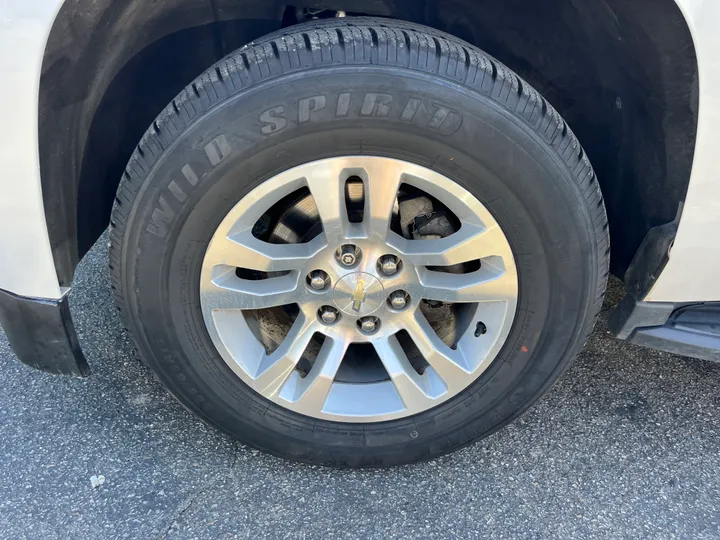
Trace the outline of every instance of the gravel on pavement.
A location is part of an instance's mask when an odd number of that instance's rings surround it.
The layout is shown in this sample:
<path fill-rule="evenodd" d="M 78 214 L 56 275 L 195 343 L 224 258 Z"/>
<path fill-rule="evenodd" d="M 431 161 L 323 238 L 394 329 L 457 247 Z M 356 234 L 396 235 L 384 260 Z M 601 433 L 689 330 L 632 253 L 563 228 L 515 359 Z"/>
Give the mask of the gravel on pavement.
<path fill-rule="evenodd" d="M 94 374 L 86 379 L 52 377 L 21 366 L 0 331 L 0 538 L 77 539 L 144 538 L 260 539 L 361 538 L 691 538 L 718 538 L 720 489 L 720 365 L 647 350 L 614 339 L 606 333 L 605 317 L 622 293 L 620 282 L 612 281 L 602 318 L 578 361 L 537 405 L 518 421 L 485 440 L 446 457 L 418 465 L 370 471 L 335 470 L 290 463 L 237 444 L 195 418 L 167 394 L 140 362 L 115 313 L 107 277 L 105 236 L 81 263 L 71 295 L 71 307 L 79 337 Z"/>

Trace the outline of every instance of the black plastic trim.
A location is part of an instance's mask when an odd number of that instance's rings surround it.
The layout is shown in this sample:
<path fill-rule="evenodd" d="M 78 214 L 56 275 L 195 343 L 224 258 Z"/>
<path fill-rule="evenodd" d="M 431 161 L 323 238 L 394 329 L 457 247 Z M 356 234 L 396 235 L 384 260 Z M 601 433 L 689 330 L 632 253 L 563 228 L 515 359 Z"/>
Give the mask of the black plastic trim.
<path fill-rule="evenodd" d="M 707 303 L 699 305 L 683 306 L 675 311 L 664 325 L 637 329 L 627 338 L 631 343 L 664 351 L 674 354 L 720 362 L 720 303 Z"/>
<path fill-rule="evenodd" d="M 626 290 L 636 299 L 643 300 L 647 295 L 661 274 L 669 259 L 669 254 L 676 235 L 682 211 L 682 203 L 678 209 L 675 219 L 671 222 L 651 228 L 645 236 L 624 276 Z"/>
<path fill-rule="evenodd" d="M 677 355 L 713 361 L 720 362 L 720 339 L 696 334 L 673 328 L 664 326 L 658 327 L 639 329 L 627 340 L 631 343 L 645 347 L 663 351 Z"/>
<path fill-rule="evenodd" d="M 632 261 L 625 275 L 626 295 L 615 308 L 608 319 L 608 329 L 617 337 L 638 345 L 680 355 L 720 362 L 720 302 L 696 302 L 692 303 L 648 302 L 643 301 L 666 265 L 676 233 L 682 209 L 681 204 L 674 221 L 651 229 L 647 234 Z"/>
<path fill-rule="evenodd" d="M 619 339 L 627 339 L 637 328 L 663 325 L 669 318 L 672 313 L 676 308 L 675 303 L 649 302 L 644 302 L 636 300 L 631 294 L 627 294 L 615 308 L 608 319 L 608 326 L 610 331 Z"/>
<path fill-rule="evenodd" d="M 69 310 L 67 294 L 59 300 L 43 299 L 19 296 L 0 289 L 0 324 L 20 361 L 31 367 L 49 373 L 84 377 L 90 374 L 90 369 L 80 347 Z"/>

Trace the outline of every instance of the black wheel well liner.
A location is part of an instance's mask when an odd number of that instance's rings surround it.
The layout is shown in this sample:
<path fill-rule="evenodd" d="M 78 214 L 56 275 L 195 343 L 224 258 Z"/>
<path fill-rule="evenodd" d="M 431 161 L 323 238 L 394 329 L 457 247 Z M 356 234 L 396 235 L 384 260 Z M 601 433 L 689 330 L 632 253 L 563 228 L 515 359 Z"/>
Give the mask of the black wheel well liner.
<path fill-rule="evenodd" d="M 698 108 L 698 67 L 690 31 L 674 0 L 554 0 L 542 3 L 529 0 L 324 0 L 311 2 L 313 8 L 389 17 L 425 24 L 465 39 L 499 59 L 539 90 L 569 123 L 594 165 L 606 202 L 610 225 L 613 273 L 623 274 L 648 229 L 673 220 L 687 190 L 694 153 Z M 288 23 L 288 15 L 296 10 L 275 0 L 78 0 L 63 4 L 49 36 L 41 75 L 39 109 L 39 151 L 44 204 L 53 254 L 61 286 L 69 286 L 77 263 L 108 225 L 114 195 L 128 159 L 147 127 L 177 92 L 215 61 L 242 45 Z"/>

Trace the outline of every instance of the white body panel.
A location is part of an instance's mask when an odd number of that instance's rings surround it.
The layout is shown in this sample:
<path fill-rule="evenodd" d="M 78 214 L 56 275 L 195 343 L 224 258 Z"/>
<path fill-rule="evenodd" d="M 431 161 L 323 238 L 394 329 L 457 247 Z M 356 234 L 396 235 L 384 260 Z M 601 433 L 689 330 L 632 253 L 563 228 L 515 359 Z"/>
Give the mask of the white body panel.
<path fill-rule="evenodd" d="M 0 288 L 21 295 L 56 299 L 63 295 L 58 283 L 50 246 L 43 207 L 39 167 L 38 142 L 38 101 L 41 66 L 46 42 L 53 22 L 63 0 L 0 0 L 0 120 Z"/>
<path fill-rule="evenodd" d="M 0 86 L 0 210 L 0 288 L 21 295 L 57 299 L 65 292 L 59 287 L 51 252 L 43 209 L 38 156 L 38 98 L 41 67 L 46 41 L 63 0 L 0 0 L 0 70 L 3 82 Z M 692 301 L 720 301 L 720 280 L 716 277 L 720 269 L 720 162 L 716 155 L 720 146 L 720 41 L 720 0 L 676 0 L 685 15 L 694 39 L 699 63 L 699 127 L 691 180 L 679 229 L 668 264 L 646 300 L 675 302 Z"/>
<path fill-rule="evenodd" d="M 694 301 L 719 301 L 720 296 L 720 161 L 717 154 L 720 149 L 720 31 L 720 0 L 676 0 L 688 22 L 695 45 L 699 66 L 699 119 L 696 146 L 690 183 L 679 227 L 668 263 L 645 300 L 651 301 L 679 302 Z"/>

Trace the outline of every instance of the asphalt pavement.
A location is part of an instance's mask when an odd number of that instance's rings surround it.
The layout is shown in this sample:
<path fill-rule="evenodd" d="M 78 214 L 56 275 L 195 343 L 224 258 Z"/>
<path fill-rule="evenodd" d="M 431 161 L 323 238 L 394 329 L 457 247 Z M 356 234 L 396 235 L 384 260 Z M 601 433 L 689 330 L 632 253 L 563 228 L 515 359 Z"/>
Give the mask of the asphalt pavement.
<path fill-rule="evenodd" d="M 79 337 L 94 374 L 85 380 L 48 376 L 20 365 L 0 331 L 0 538 L 85 539 L 125 538 L 280 539 L 345 538 L 718 538 L 720 518 L 720 365 L 642 349 L 613 339 L 606 331 L 605 315 L 623 292 L 617 281 L 612 282 L 605 311 L 583 354 L 556 386 L 523 418 L 489 438 L 449 456 L 428 463 L 385 470 L 341 471 L 286 462 L 239 445 L 197 420 L 167 394 L 140 362 L 116 315 L 107 278 L 106 238 L 82 261 L 70 300 Z"/>

